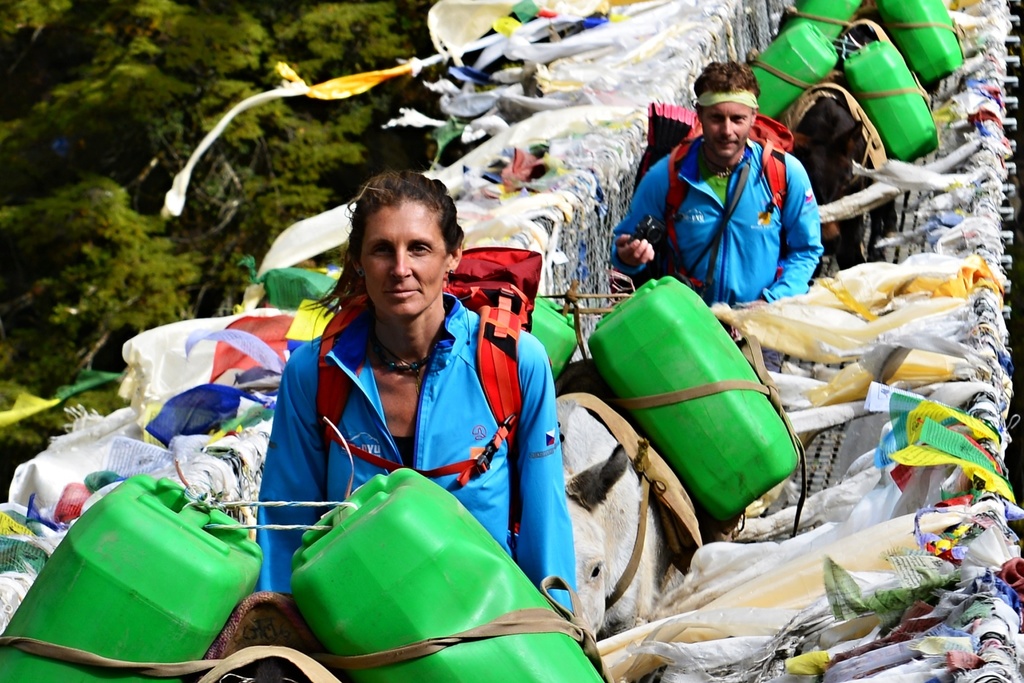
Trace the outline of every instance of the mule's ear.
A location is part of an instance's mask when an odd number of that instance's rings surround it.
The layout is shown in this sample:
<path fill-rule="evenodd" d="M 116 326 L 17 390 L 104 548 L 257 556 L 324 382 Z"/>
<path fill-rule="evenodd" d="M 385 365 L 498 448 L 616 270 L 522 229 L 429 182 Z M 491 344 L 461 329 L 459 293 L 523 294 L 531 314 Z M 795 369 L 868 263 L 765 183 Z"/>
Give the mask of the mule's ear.
<path fill-rule="evenodd" d="M 587 511 L 592 511 L 606 499 L 611 489 L 624 474 L 629 464 L 629 458 L 621 445 L 617 445 L 611 456 L 604 462 L 593 465 L 570 479 L 566 486 L 566 494 Z"/>
<path fill-rule="evenodd" d="M 793 133 L 794 145 L 794 149 L 800 149 L 808 147 L 813 143 L 809 135 L 794 131 Z"/>
<path fill-rule="evenodd" d="M 863 125 L 861 121 L 855 120 L 848 127 L 834 137 L 834 144 L 836 148 L 845 150 L 846 156 L 854 156 L 860 146 L 862 150 Z"/>

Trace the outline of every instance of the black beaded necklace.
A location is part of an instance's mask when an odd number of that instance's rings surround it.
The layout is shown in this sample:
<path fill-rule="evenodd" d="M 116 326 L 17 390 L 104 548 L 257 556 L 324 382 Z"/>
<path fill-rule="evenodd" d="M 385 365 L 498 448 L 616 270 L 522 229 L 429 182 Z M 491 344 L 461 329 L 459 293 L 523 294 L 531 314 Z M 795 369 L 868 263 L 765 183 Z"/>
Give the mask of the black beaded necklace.
<path fill-rule="evenodd" d="M 723 166 L 711 161 L 708 157 L 702 145 L 701 150 L 701 156 L 708 170 L 711 174 L 720 178 L 728 178 L 736 167 Z"/>
<path fill-rule="evenodd" d="M 398 372 L 418 373 L 418 371 L 426 365 L 430 357 L 430 353 L 420 360 L 409 362 L 402 359 L 395 353 L 382 344 L 376 334 L 375 330 L 371 327 L 370 335 L 371 337 L 371 346 L 379 361 L 386 366 L 389 371 Z M 391 356 L 394 360 L 387 358 L 385 353 Z"/>

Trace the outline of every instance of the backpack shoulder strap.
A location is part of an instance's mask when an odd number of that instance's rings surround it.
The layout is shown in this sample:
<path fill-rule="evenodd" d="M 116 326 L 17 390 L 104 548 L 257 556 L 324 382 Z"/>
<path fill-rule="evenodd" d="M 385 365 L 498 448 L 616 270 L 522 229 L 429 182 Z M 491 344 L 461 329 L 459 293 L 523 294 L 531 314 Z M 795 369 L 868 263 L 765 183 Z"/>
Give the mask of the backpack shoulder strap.
<path fill-rule="evenodd" d="M 318 357 L 318 375 L 316 399 L 317 416 L 322 431 L 325 451 L 333 437 L 333 430 L 323 418 L 329 419 L 335 425 L 339 422 L 347 400 L 351 386 L 348 376 L 336 366 L 327 360 L 327 356 L 346 327 L 365 309 L 361 306 L 349 306 L 339 311 L 327 324 L 321 336 Z"/>
<path fill-rule="evenodd" d="M 691 148 L 692 140 L 686 139 L 675 146 L 670 153 L 668 166 L 669 184 L 664 213 L 664 221 L 666 228 L 665 244 L 669 247 L 663 251 L 667 260 L 664 270 L 665 274 L 675 273 L 677 268 L 675 261 L 675 246 L 678 242 L 674 220 L 687 195 L 688 185 L 678 176 L 683 160 Z"/>
<path fill-rule="evenodd" d="M 494 293 L 492 305 L 480 307 L 477 311 L 481 318 L 478 346 L 478 374 L 484 393 L 499 425 L 509 422 L 506 437 L 511 440 L 522 405 L 522 397 L 518 371 L 518 343 L 522 328 L 520 313 L 525 300 L 509 286 Z"/>
<path fill-rule="evenodd" d="M 782 150 L 776 148 L 773 141 L 769 140 L 763 143 L 762 164 L 762 173 L 766 176 L 772 196 L 771 202 L 779 211 L 781 216 L 787 190 L 787 184 L 785 154 Z"/>

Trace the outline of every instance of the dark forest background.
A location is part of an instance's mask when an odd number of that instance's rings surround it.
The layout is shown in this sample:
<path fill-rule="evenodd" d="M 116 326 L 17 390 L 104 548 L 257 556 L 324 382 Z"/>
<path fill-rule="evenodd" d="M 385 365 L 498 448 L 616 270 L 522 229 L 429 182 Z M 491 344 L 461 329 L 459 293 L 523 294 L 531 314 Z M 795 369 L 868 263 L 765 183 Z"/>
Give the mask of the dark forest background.
<path fill-rule="evenodd" d="M 227 0 L 180 2 L 161 0 L 19 0 L 0 4 L 0 411 L 11 407 L 21 391 L 48 399 L 85 369 L 122 372 L 121 346 L 138 332 L 181 319 L 230 313 L 248 283 L 250 274 L 237 263 L 246 254 L 261 259 L 277 235 L 291 224 L 343 203 L 367 175 L 385 168 L 428 169 L 434 152 L 429 129 L 380 129 L 404 105 L 440 119 L 436 97 L 422 85 L 431 73 L 389 80 L 362 95 L 334 102 L 295 96 L 260 106 L 238 116 L 195 168 L 182 216 L 165 220 L 159 216 L 166 191 L 202 138 L 230 108 L 248 96 L 279 86 L 275 63 L 285 61 L 310 85 L 336 77 L 396 66 L 400 59 L 434 54 L 426 24 L 430 1 L 306 2 L 291 0 Z M 0 486 L 5 495 L 15 465 L 45 449 L 49 437 L 62 432 L 68 417 L 58 407 L 0 430 Z M 72 402 L 104 414 L 123 406 L 115 382 L 74 397 Z"/>

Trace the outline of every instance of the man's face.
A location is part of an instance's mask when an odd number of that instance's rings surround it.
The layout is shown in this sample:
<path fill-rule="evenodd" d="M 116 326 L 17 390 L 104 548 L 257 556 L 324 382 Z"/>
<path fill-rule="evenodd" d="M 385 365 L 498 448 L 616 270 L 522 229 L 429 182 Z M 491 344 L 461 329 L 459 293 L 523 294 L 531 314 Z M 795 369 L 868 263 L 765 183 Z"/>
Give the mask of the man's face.
<path fill-rule="evenodd" d="M 712 163 L 721 166 L 733 166 L 741 160 L 750 130 L 755 120 L 756 110 L 748 106 L 733 102 L 723 102 L 707 107 L 698 106 L 697 113 L 703 129 L 704 141 L 704 152 Z"/>

